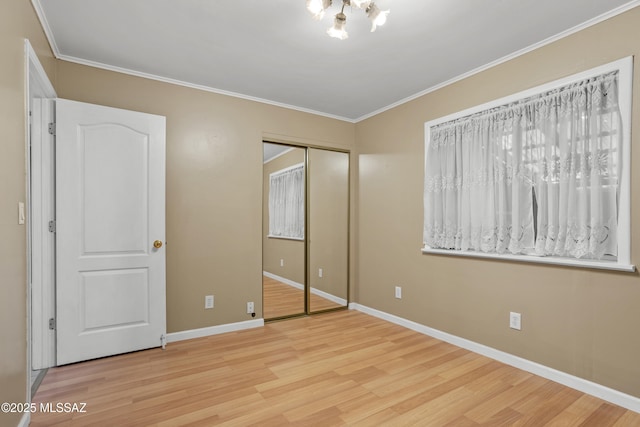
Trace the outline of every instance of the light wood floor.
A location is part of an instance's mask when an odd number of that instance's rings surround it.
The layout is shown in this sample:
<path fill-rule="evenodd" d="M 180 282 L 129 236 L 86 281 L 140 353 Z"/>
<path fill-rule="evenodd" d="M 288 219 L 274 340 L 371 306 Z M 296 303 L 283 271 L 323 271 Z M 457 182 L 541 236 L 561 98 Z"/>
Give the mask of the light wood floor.
<path fill-rule="evenodd" d="M 640 415 L 566 387 L 382 320 L 355 311 L 340 311 L 268 324 L 264 327 L 169 344 L 166 350 L 154 349 L 50 369 L 35 397 L 35 402 L 86 402 L 86 414 L 32 413 L 32 426 L 144 426 L 148 425 L 169 426 L 187 425 L 268 426 L 298 425 L 319 426 L 359 425 L 368 426 L 598 426 L 640 426 Z"/>
<path fill-rule="evenodd" d="M 265 319 L 271 319 L 291 315 L 304 313 L 304 291 L 278 281 L 269 277 L 263 276 L 263 315 Z M 312 293 L 310 300 L 311 312 L 340 307 L 340 305 L 330 300 L 321 297 Z"/>

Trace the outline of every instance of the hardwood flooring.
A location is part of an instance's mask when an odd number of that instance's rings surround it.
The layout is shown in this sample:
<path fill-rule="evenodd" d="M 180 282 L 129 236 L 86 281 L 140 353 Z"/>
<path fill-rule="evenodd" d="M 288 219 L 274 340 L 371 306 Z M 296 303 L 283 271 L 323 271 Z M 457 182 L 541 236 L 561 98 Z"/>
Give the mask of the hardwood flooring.
<path fill-rule="evenodd" d="M 33 413 L 31 426 L 210 426 L 214 425 L 237 426 L 453 426 L 457 427 L 478 426 L 640 426 L 640 415 L 596 398 L 419 333 L 355 311 L 338 311 L 325 314 L 271 323 L 264 327 L 168 344 L 167 350 L 153 349 L 50 369 L 35 396 L 36 404 L 52 402 L 86 403 L 86 413 Z"/>
<path fill-rule="evenodd" d="M 263 314 L 265 319 L 272 319 L 290 315 L 301 314 L 305 312 L 304 301 L 304 291 L 278 281 L 269 277 L 263 276 Z M 323 298 L 318 295 L 312 293 L 310 304 L 312 311 L 320 311 L 328 309 L 340 307 L 340 305 L 330 300 Z"/>

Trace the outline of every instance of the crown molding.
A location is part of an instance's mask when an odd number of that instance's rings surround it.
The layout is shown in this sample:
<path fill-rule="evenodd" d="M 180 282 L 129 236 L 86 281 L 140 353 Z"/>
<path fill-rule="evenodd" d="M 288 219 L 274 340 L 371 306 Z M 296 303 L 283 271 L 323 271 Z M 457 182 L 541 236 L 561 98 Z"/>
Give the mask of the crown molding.
<path fill-rule="evenodd" d="M 457 82 L 477 74 L 521 56 L 569 36 L 592 26 L 630 10 L 640 5 L 640 0 L 632 0 L 632 1 L 612 10 L 555 35 L 505 56 L 443 82 L 426 89 L 396 102 L 355 119 L 354 122 L 358 123 L 372 117 L 404 104 Z"/>
<path fill-rule="evenodd" d="M 358 123 L 457 82 L 528 53 L 628 11 L 640 5 L 640 0 L 634 0 L 555 35 L 474 69 L 412 95 L 362 116 L 354 119 L 261 98 L 201 85 L 142 72 L 61 54 L 41 6 L 41 0 L 30 0 L 33 6 L 54 54 L 57 59 L 88 66 L 162 82 L 218 94 L 247 100 L 338 120 L 351 123 Z"/>

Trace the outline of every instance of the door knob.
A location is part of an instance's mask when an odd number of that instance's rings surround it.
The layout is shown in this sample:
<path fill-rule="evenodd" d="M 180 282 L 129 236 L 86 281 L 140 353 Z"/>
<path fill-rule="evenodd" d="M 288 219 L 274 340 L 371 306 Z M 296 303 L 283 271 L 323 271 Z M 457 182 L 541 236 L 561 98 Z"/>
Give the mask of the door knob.
<path fill-rule="evenodd" d="M 159 240 L 155 240 L 153 244 L 154 247 L 157 248 L 161 248 L 163 244 L 163 242 Z"/>

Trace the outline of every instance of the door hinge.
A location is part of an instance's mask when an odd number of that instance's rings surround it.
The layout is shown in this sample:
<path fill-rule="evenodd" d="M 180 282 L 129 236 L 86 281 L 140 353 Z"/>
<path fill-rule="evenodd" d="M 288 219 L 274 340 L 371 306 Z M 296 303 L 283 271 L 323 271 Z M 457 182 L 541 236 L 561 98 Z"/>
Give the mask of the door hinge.
<path fill-rule="evenodd" d="M 51 330 L 55 330 L 55 320 L 54 318 L 50 318 L 49 321 L 49 329 Z"/>
<path fill-rule="evenodd" d="M 56 222 L 54 220 L 50 220 L 52 221 L 49 221 L 48 226 L 49 232 L 56 232 Z"/>
<path fill-rule="evenodd" d="M 48 130 L 49 134 L 54 135 L 55 137 L 56 133 L 56 124 L 55 122 L 53 123 L 49 123 L 48 126 Z"/>

